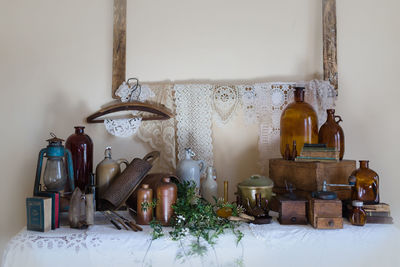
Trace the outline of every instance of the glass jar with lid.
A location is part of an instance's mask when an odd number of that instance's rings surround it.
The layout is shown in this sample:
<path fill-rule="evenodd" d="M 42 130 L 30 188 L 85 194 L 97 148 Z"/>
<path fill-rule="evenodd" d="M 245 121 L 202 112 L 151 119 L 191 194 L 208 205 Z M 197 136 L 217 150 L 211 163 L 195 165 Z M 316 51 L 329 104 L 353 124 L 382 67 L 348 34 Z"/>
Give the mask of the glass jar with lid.
<path fill-rule="evenodd" d="M 363 202 L 361 201 L 355 200 L 351 202 L 353 207 L 349 215 L 349 221 L 350 221 L 352 225 L 360 226 L 364 226 L 366 222 L 366 213 L 364 209 L 363 208 Z"/>

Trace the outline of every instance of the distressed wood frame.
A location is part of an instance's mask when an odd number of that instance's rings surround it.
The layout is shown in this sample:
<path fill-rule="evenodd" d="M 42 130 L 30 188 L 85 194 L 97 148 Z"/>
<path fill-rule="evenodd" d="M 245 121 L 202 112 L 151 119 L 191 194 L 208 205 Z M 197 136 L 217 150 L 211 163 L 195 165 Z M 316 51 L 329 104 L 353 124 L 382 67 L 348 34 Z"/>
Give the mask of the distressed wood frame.
<path fill-rule="evenodd" d="M 336 40 L 337 36 L 336 29 L 336 0 L 322 0 L 323 39 L 323 66 L 324 80 L 328 80 L 334 87 L 337 92 L 338 88 L 337 56 L 337 44 Z M 121 84 L 126 78 L 126 27 L 127 5 L 127 0 L 114 0 L 114 16 L 113 39 L 113 55 L 112 78 L 112 97 L 116 99 L 118 98 L 115 94 L 115 92 Z"/>
<path fill-rule="evenodd" d="M 115 95 L 115 92 L 122 83 L 122 82 L 126 80 L 126 28 L 127 0 L 114 0 L 114 4 L 113 11 L 114 9 L 113 19 L 114 23 L 113 30 L 113 61 L 112 70 L 112 96 L 115 100 L 119 98 Z"/>

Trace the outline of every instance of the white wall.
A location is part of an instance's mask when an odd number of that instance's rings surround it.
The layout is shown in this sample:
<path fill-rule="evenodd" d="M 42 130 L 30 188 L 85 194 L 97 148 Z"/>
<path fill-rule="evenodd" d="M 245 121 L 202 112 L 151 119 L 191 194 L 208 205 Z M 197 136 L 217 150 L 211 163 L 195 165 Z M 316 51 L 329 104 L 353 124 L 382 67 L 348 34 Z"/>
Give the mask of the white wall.
<path fill-rule="evenodd" d="M 72 133 L 74 125 L 82 124 L 86 116 L 110 100 L 111 88 L 112 28 L 112 0 L 63 0 L 0 0 L 0 82 L 1 94 L 0 111 L 3 116 L 0 142 L 1 154 L 0 219 L 0 252 L 8 240 L 25 225 L 25 197 L 32 193 L 38 150 L 46 145 L 44 141 L 50 130 L 65 138 Z M 127 77 L 136 76 L 145 81 L 174 80 L 230 80 L 253 79 L 290 81 L 320 77 L 322 72 L 321 0 L 292 0 L 210 1 L 178 0 L 160 1 L 129 0 Z M 400 131 L 397 102 L 400 95 L 397 82 L 400 66 L 400 55 L 397 47 L 400 40 L 400 19 L 396 13 L 400 6 L 400 2 L 393 0 L 376 1 L 372 0 L 337 0 L 338 27 L 339 95 L 337 111 L 344 119 L 343 127 L 346 135 L 346 158 L 370 160 L 372 168 L 380 174 L 382 200 L 391 203 L 395 217 L 400 221 L 398 189 L 400 185 L 397 163 Z M 237 180 L 256 171 L 256 129 L 233 131 L 226 129 L 215 129 L 215 153 L 218 172 L 225 178 Z M 85 125 L 95 144 L 95 165 L 101 160 L 104 146 L 111 143 L 116 157 L 142 156 L 147 148 L 131 140 L 122 140 L 109 136 L 100 125 Z M 231 163 L 242 159 L 242 169 L 233 174 Z M 236 144 L 230 159 L 226 157 L 226 144 Z M 237 127 L 241 122 L 239 117 L 231 126 Z M 217 142 L 223 138 L 226 143 Z"/>

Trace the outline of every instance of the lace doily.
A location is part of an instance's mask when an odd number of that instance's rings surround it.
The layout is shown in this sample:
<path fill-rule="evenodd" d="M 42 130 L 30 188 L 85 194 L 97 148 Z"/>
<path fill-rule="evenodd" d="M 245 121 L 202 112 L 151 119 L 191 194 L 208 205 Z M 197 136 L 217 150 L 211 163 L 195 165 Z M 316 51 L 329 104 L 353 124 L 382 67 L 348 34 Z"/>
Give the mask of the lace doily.
<path fill-rule="evenodd" d="M 105 119 L 104 124 L 107 131 L 111 134 L 118 137 L 127 137 L 131 136 L 137 132 L 140 127 L 141 123 L 141 119 L 138 115 L 140 111 L 131 111 L 131 114 L 136 117 L 132 118 L 120 119 Z M 126 82 L 124 81 L 115 92 L 116 96 L 120 97 L 120 101 L 124 103 L 129 102 L 136 101 L 143 102 L 156 96 L 149 86 L 139 84 L 138 80 L 134 79 L 137 83 L 133 85 L 129 83 L 130 79 Z"/>
<path fill-rule="evenodd" d="M 183 148 L 192 147 L 201 159 L 205 159 L 208 164 L 213 164 L 213 159 L 211 133 L 211 116 L 216 120 L 218 126 L 223 127 L 232 117 L 239 105 L 243 108 L 247 124 L 257 123 L 259 127 L 259 138 L 258 142 L 259 156 L 259 161 L 262 173 L 266 172 L 269 158 L 280 157 L 279 143 L 280 139 L 280 117 L 282 112 L 294 98 L 293 87 L 298 83 L 290 82 L 276 82 L 272 83 L 264 83 L 233 85 L 187 84 L 175 85 L 176 97 L 177 128 L 179 159 L 183 159 Z M 305 83 L 305 100 L 313 106 L 317 113 L 320 126 L 326 119 L 326 109 L 333 108 L 336 98 L 336 92 L 329 82 L 313 80 Z"/>
<path fill-rule="evenodd" d="M 213 114 L 214 118 L 218 124 L 226 124 L 230 119 L 234 113 L 239 102 L 239 89 L 235 86 L 218 85 L 213 88 L 212 100 L 213 108 L 215 112 Z"/>
<path fill-rule="evenodd" d="M 184 147 L 191 147 L 196 154 L 198 159 L 202 159 L 209 165 L 213 165 L 213 149 L 211 131 L 211 118 L 212 106 L 211 102 L 213 87 L 208 84 L 191 84 L 187 85 L 181 84 L 174 85 L 176 109 L 177 134 L 178 152 L 178 159 L 180 160 L 184 159 L 185 155 Z"/>
<path fill-rule="evenodd" d="M 176 144 L 175 123 L 174 119 L 160 121 L 156 123 L 148 121 L 143 121 L 135 136 L 139 140 L 148 144 L 152 150 L 160 151 L 160 156 L 153 166 L 152 170 L 159 172 L 174 173 L 176 168 Z M 172 90 L 172 84 L 150 84 L 141 86 L 149 87 L 155 96 L 148 99 L 162 104 L 175 113 L 175 108 Z"/>
<path fill-rule="evenodd" d="M 105 127 L 107 131 L 111 134 L 115 136 L 122 137 L 128 137 L 136 133 L 136 132 L 139 128 L 141 124 L 142 119 L 139 117 L 135 118 L 125 119 L 105 119 L 104 122 Z"/>

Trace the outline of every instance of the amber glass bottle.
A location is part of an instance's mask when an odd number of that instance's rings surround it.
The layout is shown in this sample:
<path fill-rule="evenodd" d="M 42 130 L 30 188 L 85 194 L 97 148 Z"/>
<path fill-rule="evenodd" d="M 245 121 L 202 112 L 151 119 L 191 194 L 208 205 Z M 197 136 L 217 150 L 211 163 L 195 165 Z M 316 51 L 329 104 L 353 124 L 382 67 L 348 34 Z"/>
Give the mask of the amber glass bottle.
<path fill-rule="evenodd" d="M 349 221 L 354 225 L 361 226 L 365 225 L 366 221 L 366 213 L 363 208 L 363 202 L 361 201 L 355 201 L 357 200 L 351 202 L 353 207 L 349 215 Z"/>
<path fill-rule="evenodd" d="M 286 144 L 292 144 L 295 140 L 296 142 L 297 155 L 299 155 L 305 143 L 318 144 L 318 120 L 317 115 L 312 106 L 304 101 L 304 87 L 295 87 L 294 98 L 295 96 L 295 101 L 287 106 L 281 114 L 280 127 L 280 147 L 281 155 L 284 156 L 285 152 Z"/>
<path fill-rule="evenodd" d="M 319 131 L 318 138 L 318 142 L 321 144 L 326 144 L 330 148 L 336 148 L 339 152 L 339 159 L 342 160 L 344 153 L 344 134 L 343 130 L 339 124 L 342 120 L 340 116 L 335 115 L 335 109 L 327 109 L 327 120 L 321 127 Z"/>
<path fill-rule="evenodd" d="M 377 173 L 369 168 L 369 161 L 365 160 L 360 160 L 360 168 L 354 171 L 353 172 L 350 177 L 355 180 L 355 184 L 352 188 L 352 200 L 358 200 L 364 202 L 364 204 L 379 204 L 379 177 Z"/>

